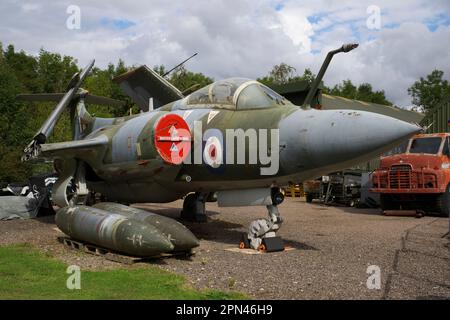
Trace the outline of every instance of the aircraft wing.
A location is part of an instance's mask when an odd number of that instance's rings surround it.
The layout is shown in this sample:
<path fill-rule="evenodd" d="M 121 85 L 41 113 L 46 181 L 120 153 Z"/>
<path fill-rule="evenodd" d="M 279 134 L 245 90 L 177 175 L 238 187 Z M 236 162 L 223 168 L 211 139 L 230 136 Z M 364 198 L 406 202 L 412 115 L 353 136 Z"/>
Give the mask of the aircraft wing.
<path fill-rule="evenodd" d="M 124 92 L 131 97 L 134 102 L 144 111 L 149 111 L 149 102 L 150 98 L 153 98 L 153 105 L 155 109 L 166 104 L 183 98 L 183 93 L 156 72 L 144 65 L 143 65 L 113 79 L 114 82 L 118 83 Z"/>
<path fill-rule="evenodd" d="M 55 143 L 44 144 L 40 145 L 40 152 L 39 157 L 44 158 L 76 158 L 85 159 L 93 155 L 104 151 L 109 141 L 105 135 L 102 135 L 91 139 L 79 140 Z"/>

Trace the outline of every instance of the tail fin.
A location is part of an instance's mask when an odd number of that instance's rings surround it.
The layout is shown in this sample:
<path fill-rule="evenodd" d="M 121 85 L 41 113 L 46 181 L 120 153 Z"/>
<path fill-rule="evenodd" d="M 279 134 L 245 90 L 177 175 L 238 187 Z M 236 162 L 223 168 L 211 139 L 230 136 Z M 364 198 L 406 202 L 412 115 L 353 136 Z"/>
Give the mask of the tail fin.
<path fill-rule="evenodd" d="M 71 109 L 71 116 L 72 138 L 74 140 L 79 140 L 83 138 L 91 132 L 93 131 L 94 121 L 95 123 L 95 117 L 92 117 L 90 113 L 86 110 L 85 103 L 82 97 L 78 102 L 75 107 Z"/>
<path fill-rule="evenodd" d="M 93 116 L 88 112 L 85 106 L 85 102 L 89 103 L 89 99 L 84 99 L 82 95 L 76 104 L 71 109 L 71 124 L 73 136 L 72 139 L 77 140 L 83 139 L 92 132 L 100 128 L 114 124 L 117 118 L 101 118 Z M 103 103 L 99 100 L 97 100 L 97 104 L 101 104 L 106 105 L 107 99 L 115 101 L 117 106 L 118 100 L 109 99 L 109 98 L 98 97 L 106 100 Z M 124 103 L 120 104 L 123 105 Z"/>

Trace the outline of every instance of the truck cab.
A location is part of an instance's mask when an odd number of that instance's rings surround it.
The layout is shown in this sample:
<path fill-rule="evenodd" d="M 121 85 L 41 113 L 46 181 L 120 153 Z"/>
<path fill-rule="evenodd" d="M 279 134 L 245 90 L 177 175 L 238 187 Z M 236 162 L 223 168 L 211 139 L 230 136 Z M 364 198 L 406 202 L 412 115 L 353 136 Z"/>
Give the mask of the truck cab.
<path fill-rule="evenodd" d="M 449 204 L 450 200 L 449 196 L 450 168 L 450 134 L 446 133 L 440 133 L 436 134 L 421 134 L 413 136 L 406 145 L 406 149 L 401 153 L 388 156 L 381 158 L 380 167 L 372 175 L 372 181 L 373 187 L 371 191 L 376 193 L 380 193 L 380 205 L 383 210 L 410 209 L 418 209 L 428 212 L 434 212 L 448 215 Z"/>

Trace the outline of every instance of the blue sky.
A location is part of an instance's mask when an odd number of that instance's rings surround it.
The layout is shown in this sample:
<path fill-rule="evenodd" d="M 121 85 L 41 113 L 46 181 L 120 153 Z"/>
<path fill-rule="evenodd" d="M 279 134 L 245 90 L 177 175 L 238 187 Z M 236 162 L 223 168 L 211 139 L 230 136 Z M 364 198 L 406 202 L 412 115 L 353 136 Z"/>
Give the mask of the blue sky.
<path fill-rule="evenodd" d="M 424 22 L 427 26 L 430 31 L 434 32 L 438 28 L 441 26 L 449 26 L 450 24 L 450 17 L 448 13 L 441 13 L 435 16 L 424 20 Z"/>
<path fill-rule="evenodd" d="M 100 24 L 104 27 L 110 28 L 118 30 L 124 30 L 136 25 L 136 23 L 132 21 L 125 19 L 119 19 L 121 18 L 116 19 L 112 18 L 104 17 L 100 19 Z"/>
<path fill-rule="evenodd" d="M 351 19 L 340 20 L 339 12 L 328 11 L 322 10 L 306 17 L 312 26 L 319 25 L 324 19 L 328 19 L 333 22 L 325 27 L 316 29 L 312 39 L 316 38 L 322 35 L 330 32 L 340 26 L 344 26 L 348 28 L 352 31 L 352 35 L 359 41 L 363 41 L 367 39 L 373 40 L 377 39 L 377 32 L 371 32 L 369 34 L 360 31 L 360 29 L 368 29 L 365 27 L 367 16 L 362 15 Z M 443 11 L 433 16 L 426 17 L 422 19 L 421 23 L 427 27 L 432 32 L 436 31 L 439 27 L 446 27 L 450 25 L 450 13 Z M 393 10 L 380 8 L 380 12 L 381 28 L 396 29 L 400 27 L 403 23 L 415 21 L 414 17 L 408 20 L 400 21 L 392 18 L 395 13 Z"/>

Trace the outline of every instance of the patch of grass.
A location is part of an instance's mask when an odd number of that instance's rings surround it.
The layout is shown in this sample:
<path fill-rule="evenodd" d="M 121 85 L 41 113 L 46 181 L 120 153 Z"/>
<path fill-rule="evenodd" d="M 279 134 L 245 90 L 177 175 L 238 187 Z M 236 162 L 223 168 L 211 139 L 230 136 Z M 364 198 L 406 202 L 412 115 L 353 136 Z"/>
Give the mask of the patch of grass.
<path fill-rule="evenodd" d="M 157 267 L 149 265 L 130 270 L 124 269 L 119 269 L 107 271 L 81 271 L 81 290 L 69 290 L 65 284 L 70 274 L 66 273 L 67 265 L 44 254 L 28 245 L 15 245 L 13 246 L 0 247 L 0 299 L 242 299 L 247 297 L 239 293 L 228 293 L 216 291 L 198 291 L 187 286 L 184 277 L 165 271 Z"/>

